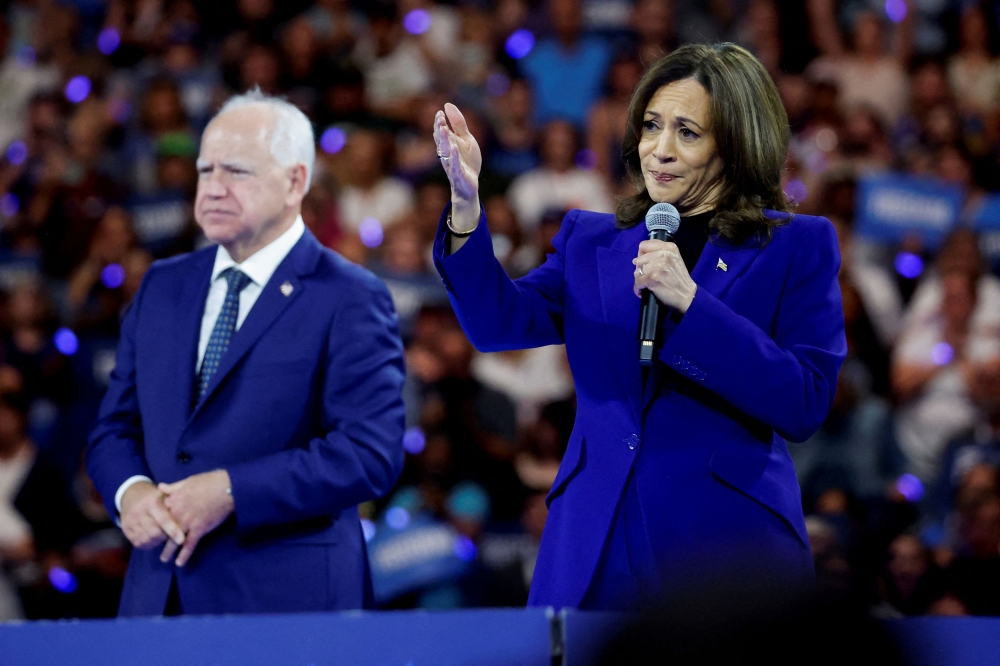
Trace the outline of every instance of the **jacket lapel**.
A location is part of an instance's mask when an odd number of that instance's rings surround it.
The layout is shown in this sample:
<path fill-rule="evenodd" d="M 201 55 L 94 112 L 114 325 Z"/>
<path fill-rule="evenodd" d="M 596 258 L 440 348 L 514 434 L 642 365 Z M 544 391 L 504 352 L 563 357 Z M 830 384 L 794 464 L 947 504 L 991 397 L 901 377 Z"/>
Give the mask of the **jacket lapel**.
<path fill-rule="evenodd" d="M 637 424 L 641 424 L 642 393 L 643 389 L 641 367 L 638 361 L 639 350 L 638 331 L 641 302 L 632 292 L 634 267 L 631 262 L 638 252 L 638 245 L 649 237 L 643 224 L 619 232 L 610 248 L 600 246 L 597 250 L 598 272 L 602 308 L 611 364 L 628 398 Z"/>
<path fill-rule="evenodd" d="M 193 271 L 191 282 L 186 281 L 179 291 L 174 318 L 177 323 L 177 356 L 175 360 L 181 371 L 169 373 L 174 385 L 172 390 L 163 394 L 166 399 L 173 402 L 173 411 L 180 416 L 177 422 L 182 423 L 187 420 L 191 413 L 196 377 L 197 351 L 205 305 L 211 281 L 211 275 L 216 254 L 214 250 L 201 252 Z M 194 288 L 184 288 L 190 284 L 198 285 Z"/>
<path fill-rule="evenodd" d="M 240 327 L 231 338 L 230 345 L 220 361 L 219 367 L 210 381 L 203 398 L 195 407 L 191 415 L 192 419 L 211 398 L 215 391 L 260 338 L 292 302 L 299 298 L 304 289 L 301 277 L 312 272 L 320 255 L 320 246 L 310 231 L 306 230 L 304 234 L 281 263 L 272 275 Z"/>

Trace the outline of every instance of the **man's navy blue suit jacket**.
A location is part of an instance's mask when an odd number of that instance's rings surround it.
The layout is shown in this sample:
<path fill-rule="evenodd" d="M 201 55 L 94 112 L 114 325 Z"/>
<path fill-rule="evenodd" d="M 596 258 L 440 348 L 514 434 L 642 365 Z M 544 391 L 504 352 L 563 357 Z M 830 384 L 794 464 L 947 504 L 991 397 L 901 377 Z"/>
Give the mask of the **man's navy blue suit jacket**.
<path fill-rule="evenodd" d="M 573 210 L 567 214 L 544 265 L 512 282 L 494 257 L 484 214 L 463 248 L 449 256 L 443 216 L 433 255 L 465 331 L 479 350 L 491 351 L 565 343 L 577 393 L 578 413 L 565 455 L 548 498 L 550 510 L 534 572 L 530 605 L 581 606 L 604 554 L 614 549 L 616 511 L 634 483 L 634 520 L 625 529 L 631 569 L 653 585 L 677 588 L 700 576 L 726 576 L 744 569 L 749 559 L 800 578 L 814 575 L 798 485 L 785 440 L 801 442 L 817 431 L 832 405 L 838 371 L 847 353 L 838 276 L 840 257 L 834 228 L 826 218 L 798 215 L 775 229 L 769 242 L 755 238 L 737 246 L 713 234 L 690 276 L 699 285 L 693 303 L 680 320 L 666 318 L 654 381 L 644 383 L 639 358 L 640 299 L 633 294 L 634 258 L 647 233 L 643 225 L 619 231 L 612 215 Z M 764 211 L 772 219 L 789 214 Z"/>
<path fill-rule="evenodd" d="M 404 407 L 401 397 L 404 369 L 396 318 L 388 290 L 372 274 L 322 247 L 308 230 L 275 271 L 233 338 L 200 404 L 193 405 L 197 344 L 216 251 L 216 247 L 153 263 L 123 321 L 116 366 L 87 450 L 88 471 L 113 516 L 115 491 L 129 476 L 145 475 L 157 482 L 175 482 L 197 473 L 225 468 L 231 478 L 236 513 L 202 540 L 184 568 L 159 562 L 159 550 L 133 550 L 119 608 L 122 616 L 163 614 L 174 575 L 184 613 L 264 613 L 362 608 L 371 605 L 371 583 L 357 505 L 391 490 L 403 466 Z"/>

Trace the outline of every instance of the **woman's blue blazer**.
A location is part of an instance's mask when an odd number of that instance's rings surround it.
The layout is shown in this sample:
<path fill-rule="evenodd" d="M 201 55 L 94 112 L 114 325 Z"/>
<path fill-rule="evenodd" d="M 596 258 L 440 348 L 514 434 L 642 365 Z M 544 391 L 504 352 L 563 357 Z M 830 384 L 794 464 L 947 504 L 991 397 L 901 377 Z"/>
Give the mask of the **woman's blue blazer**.
<path fill-rule="evenodd" d="M 691 274 L 698 292 L 684 317 L 665 319 L 653 380 L 645 382 L 639 361 L 638 326 L 641 302 L 633 293 L 633 259 L 647 234 L 643 224 L 620 231 L 612 215 L 575 210 L 568 212 L 544 264 L 519 280 L 510 280 L 494 257 L 485 215 L 462 249 L 448 256 L 443 215 L 434 246 L 434 259 L 465 332 L 481 352 L 565 343 L 577 393 L 578 412 L 566 453 L 548 498 L 549 512 L 533 578 L 529 605 L 580 606 L 605 554 L 614 549 L 616 513 L 629 487 L 634 494 L 629 550 L 632 569 L 645 568 L 644 582 L 662 586 L 683 585 L 700 576 L 723 576 L 745 570 L 748 562 L 811 575 L 812 566 L 797 479 L 784 441 L 803 442 L 821 426 L 833 402 L 838 371 L 847 353 L 838 276 L 840 258 L 834 226 L 825 218 L 765 211 L 769 218 L 790 218 L 765 240 L 755 238 L 736 246 L 713 233 Z"/>

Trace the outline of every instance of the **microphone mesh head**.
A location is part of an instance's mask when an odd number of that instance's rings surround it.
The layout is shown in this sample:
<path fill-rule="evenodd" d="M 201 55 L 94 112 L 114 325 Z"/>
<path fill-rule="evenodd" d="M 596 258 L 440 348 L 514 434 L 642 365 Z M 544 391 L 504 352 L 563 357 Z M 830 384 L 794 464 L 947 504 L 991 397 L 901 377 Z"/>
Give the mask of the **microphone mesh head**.
<path fill-rule="evenodd" d="M 656 203 L 647 212 L 645 218 L 646 227 L 648 232 L 652 232 L 656 230 L 665 230 L 670 237 L 679 229 L 680 220 L 679 213 L 675 207 L 668 203 Z"/>

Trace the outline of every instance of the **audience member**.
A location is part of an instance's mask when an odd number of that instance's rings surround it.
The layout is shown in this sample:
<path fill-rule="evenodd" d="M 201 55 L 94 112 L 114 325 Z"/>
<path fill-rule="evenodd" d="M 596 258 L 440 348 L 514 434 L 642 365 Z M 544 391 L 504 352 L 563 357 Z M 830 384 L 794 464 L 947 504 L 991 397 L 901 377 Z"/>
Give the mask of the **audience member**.
<path fill-rule="evenodd" d="M 521 67 L 532 87 L 532 93 L 535 100 L 535 119 L 542 124 L 558 119 L 566 120 L 581 130 L 586 122 L 586 112 L 598 98 L 610 60 L 608 47 L 602 40 L 582 34 L 581 3 L 577 0 L 549 0 L 548 5 L 550 24 L 554 35 L 543 39 L 523 60 Z"/>
<path fill-rule="evenodd" d="M 982 116 L 995 112 L 1000 104 L 1000 65 L 989 41 L 990 33 L 989 18 L 983 6 L 979 4 L 971 4 L 965 8 L 961 15 L 960 30 L 961 47 L 950 59 L 947 67 L 948 81 L 960 105 L 968 112 Z"/>
<path fill-rule="evenodd" d="M 344 158 L 349 180 L 344 185 L 340 195 L 340 220 L 347 230 L 358 231 L 364 219 L 373 217 L 380 225 L 388 227 L 395 224 L 412 205 L 413 201 L 412 189 L 406 182 L 387 174 L 391 151 L 390 138 L 381 133 L 370 130 L 357 130 L 348 137 Z"/>
<path fill-rule="evenodd" d="M 0 611 L 2 619 L 17 619 L 22 613 L 29 618 L 64 616 L 65 606 L 59 598 L 59 578 L 50 574 L 55 569 L 68 576 L 70 547 L 83 535 L 83 520 L 60 475 L 41 455 L 27 433 L 26 403 L 12 396 L 5 396 L 0 401 Z M 20 598 L 12 598 L 11 591 L 15 585 Z M 9 571 L 10 577 L 3 576 Z"/>
<path fill-rule="evenodd" d="M 896 351 L 892 371 L 894 388 L 902 406 L 897 416 L 896 430 L 900 445 L 907 457 L 911 471 L 927 483 L 937 477 L 945 447 L 950 439 L 977 423 L 980 415 L 969 393 L 970 376 L 984 363 L 1000 356 L 1000 332 L 995 327 L 977 326 L 973 321 L 976 305 L 976 280 L 966 272 L 953 271 L 941 275 L 941 306 L 935 315 L 903 331 Z"/>
<path fill-rule="evenodd" d="M 523 231 L 529 232 L 538 226 L 544 214 L 553 210 L 565 210 L 577 208 L 609 213 L 615 208 L 604 180 L 591 169 L 581 168 L 577 163 L 580 144 L 577 131 L 568 121 L 556 120 L 547 124 L 541 131 L 540 140 L 542 165 L 517 177 L 511 184 L 508 194 Z"/>
<path fill-rule="evenodd" d="M 905 65 L 909 56 L 911 12 L 894 29 L 892 37 L 893 47 L 887 52 L 884 46 L 886 20 L 870 9 L 855 13 L 851 20 L 851 49 L 845 48 L 838 34 L 828 43 L 821 43 L 820 49 L 824 56 L 813 63 L 814 76 L 832 79 L 838 87 L 841 109 L 846 113 L 860 106 L 871 107 L 876 111 L 881 122 L 893 126 L 909 106 L 908 80 Z M 835 30 L 836 21 L 832 15 L 812 17 L 826 30 Z M 813 3 L 811 4 L 831 6 L 835 3 Z"/>

